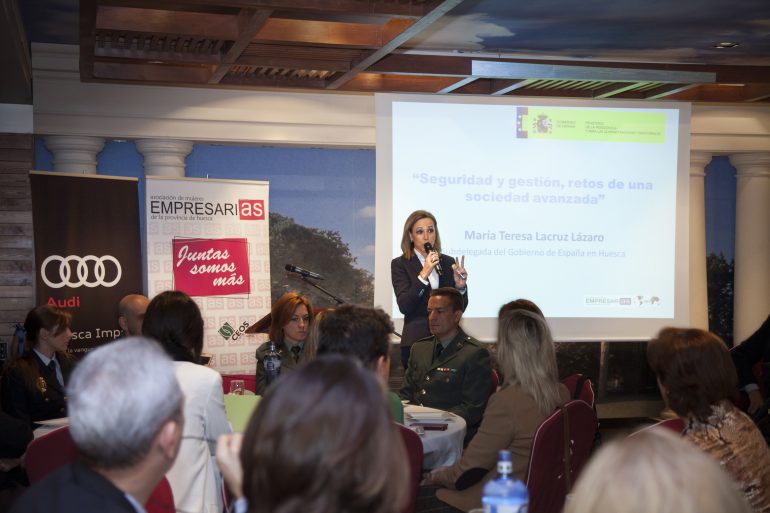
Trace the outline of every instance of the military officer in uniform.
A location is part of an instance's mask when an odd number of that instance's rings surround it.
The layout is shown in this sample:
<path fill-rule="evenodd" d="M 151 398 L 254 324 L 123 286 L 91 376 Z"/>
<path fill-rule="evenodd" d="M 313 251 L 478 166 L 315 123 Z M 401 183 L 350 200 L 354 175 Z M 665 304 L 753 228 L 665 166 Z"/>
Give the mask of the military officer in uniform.
<path fill-rule="evenodd" d="M 466 443 L 471 439 L 480 424 L 492 384 L 491 374 L 492 370 L 489 352 L 476 340 L 465 333 L 459 326 L 463 311 L 463 296 L 456 288 L 442 287 L 431 292 L 428 303 L 428 321 L 432 336 L 417 341 L 413 346 L 400 395 L 403 399 L 419 404 L 452 412 L 464 418 L 467 424 Z"/>

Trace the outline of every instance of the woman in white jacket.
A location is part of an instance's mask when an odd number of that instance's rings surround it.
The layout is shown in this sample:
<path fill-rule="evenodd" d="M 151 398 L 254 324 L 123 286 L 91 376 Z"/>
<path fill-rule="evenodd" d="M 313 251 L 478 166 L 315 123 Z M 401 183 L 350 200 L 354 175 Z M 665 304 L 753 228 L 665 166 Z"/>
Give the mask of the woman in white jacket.
<path fill-rule="evenodd" d="M 148 305 L 143 324 L 143 334 L 157 340 L 175 362 L 177 378 L 185 397 L 183 438 L 177 459 L 166 476 L 171 486 L 177 511 L 192 513 L 220 513 L 223 508 L 221 477 L 214 458 L 217 438 L 231 432 L 224 408 L 222 381 L 220 374 L 209 368 L 198 364 L 203 344 L 203 321 L 197 304 L 185 293 L 178 291 L 166 291 L 156 296 Z"/>

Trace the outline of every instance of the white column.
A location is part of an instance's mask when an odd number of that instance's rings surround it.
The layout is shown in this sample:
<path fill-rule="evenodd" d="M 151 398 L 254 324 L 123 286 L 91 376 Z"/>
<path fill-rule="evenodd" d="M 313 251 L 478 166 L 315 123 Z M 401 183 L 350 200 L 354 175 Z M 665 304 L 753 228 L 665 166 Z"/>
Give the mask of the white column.
<path fill-rule="evenodd" d="M 735 344 L 743 341 L 760 326 L 770 312 L 770 152 L 734 154 L 730 156 L 730 160 L 737 170 L 736 205 L 735 274 L 734 297 L 734 336 Z"/>
<path fill-rule="evenodd" d="M 707 264 L 706 241 L 705 204 L 705 166 L 711 162 L 712 157 L 710 153 L 701 151 L 690 151 L 690 176 L 689 237 L 689 310 L 690 326 L 708 330 Z"/>
<path fill-rule="evenodd" d="M 97 155 L 102 149 L 104 145 L 104 139 L 99 137 L 81 136 L 46 136 L 44 139 L 46 147 L 53 153 L 53 157 L 54 171 L 61 172 L 95 174 L 97 169 Z"/>
<path fill-rule="evenodd" d="M 135 141 L 138 150 L 144 157 L 144 165 L 145 175 L 155 176 L 176 177 L 185 177 L 185 162 L 186 156 L 193 150 L 193 145 L 192 141 L 157 139 L 143 139 Z"/>

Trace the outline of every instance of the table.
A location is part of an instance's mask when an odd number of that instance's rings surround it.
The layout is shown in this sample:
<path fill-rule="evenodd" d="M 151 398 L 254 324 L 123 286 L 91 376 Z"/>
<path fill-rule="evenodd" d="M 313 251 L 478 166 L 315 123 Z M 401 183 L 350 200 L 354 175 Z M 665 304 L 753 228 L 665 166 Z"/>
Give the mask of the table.
<path fill-rule="evenodd" d="M 405 425 L 409 426 L 417 422 L 446 423 L 448 428 L 444 431 L 436 430 L 426 430 L 420 437 L 423 444 L 424 457 L 423 468 L 430 469 L 451 465 L 460 457 L 463 449 L 463 442 L 466 431 L 466 421 L 461 417 L 449 412 L 427 407 L 407 404 L 404 408 L 405 420 Z M 410 413 L 434 413 L 429 418 L 421 418 L 417 419 L 410 417 Z"/>

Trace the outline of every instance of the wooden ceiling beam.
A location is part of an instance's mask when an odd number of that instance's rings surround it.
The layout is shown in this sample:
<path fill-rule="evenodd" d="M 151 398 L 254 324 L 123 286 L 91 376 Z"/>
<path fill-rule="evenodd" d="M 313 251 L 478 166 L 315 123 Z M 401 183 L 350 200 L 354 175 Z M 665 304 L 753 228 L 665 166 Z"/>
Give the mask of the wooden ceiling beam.
<path fill-rule="evenodd" d="M 371 66 L 367 71 L 385 74 L 408 74 L 464 77 L 471 76 L 471 62 L 470 58 L 459 57 L 422 55 L 390 54 Z"/>
<path fill-rule="evenodd" d="M 157 83 L 179 85 L 205 85 L 211 74 L 211 67 L 199 66 L 176 66 L 145 64 L 101 62 L 95 62 L 93 73 L 94 79 L 104 79 L 123 82 Z"/>
<path fill-rule="evenodd" d="M 171 9 L 177 9 L 181 6 L 188 9 L 197 7 L 201 10 L 210 9 L 214 4 L 217 8 L 285 10 L 292 11 L 307 11 L 325 13 L 339 13 L 351 15 L 382 15 L 411 18 L 421 18 L 442 2 L 438 0 L 423 1 L 363 0 L 269 0 L 265 1 L 253 0 L 217 0 L 215 4 L 210 0 L 107 0 L 103 3 L 118 4 L 126 4 L 148 8 L 156 8 L 166 6 Z"/>
<path fill-rule="evenodd" d="M 405 92 L 415 92 L 434 93 L 456 82 L 456 78 L 450 77 L 424 76 L 422 77 L 411 76 L 385 75 L 365 72 L 359 74 L 351 80 L 346 83 L 340 90 L 351 91 L 382 91 Z"/>
<path fill-rule="evenodd" d="M 310 44 L 316 46 L 343 46 L 347 47 L 376 49 L 387 43 L 414 23 L 414 20 L 392 19 L 381 25 L 375 24 L 274 18 L 270 18 L 255 36 L 255 42 L 282 42 L 287 43 Z"/>
<path fill-rule="evenodd" d="M 221 14 L 213 14 L 167 10 L 106 6 L 99 6 L 96 18 L 96 29 L 116 32 L 161 33 L 183 35 L 211 39 L 235 40 L 238 36 L 238 20 L 236 16 Z"/>
<path fill-rule="evenodd" d="M 363 59 L 351 67 L 351 70 L 331 82 L 327 86 L 328 89 L 336 89 L 352 79 L 358 74 L 390 53 L 404 43 L 426 28 L 449 11 L 461 3 L 464 0 L 444 0 L 432 10 L 401 33 L 394 37 L 386 44 Z"/>
<path fill-rule="evenodd" d="M 245 9 L 239 13 L 238 20 L 238 36 L 225 54 L 220 64 L 214 71 L 208 81 L 209 84 L 216 84 L 225 76 L 232 66 L 242 54 L 256 34 L 264 25 L 272 13 L 270 10 L 259 10 Z"/>
<path fill-rule="evenodd" d="M 94 55 L 94 61 L 104 62 L 127 63 L 129 62 L 138 63 L 176 65 L 210 65 L 216 67 L 221 63 L 221 58 L 219 54 L 201 53 L 185 53 L 161 51 L 152 51 L 114 48 L 96 48 Z"/>

